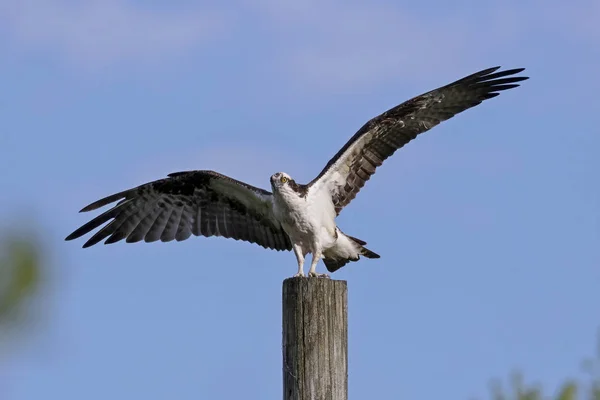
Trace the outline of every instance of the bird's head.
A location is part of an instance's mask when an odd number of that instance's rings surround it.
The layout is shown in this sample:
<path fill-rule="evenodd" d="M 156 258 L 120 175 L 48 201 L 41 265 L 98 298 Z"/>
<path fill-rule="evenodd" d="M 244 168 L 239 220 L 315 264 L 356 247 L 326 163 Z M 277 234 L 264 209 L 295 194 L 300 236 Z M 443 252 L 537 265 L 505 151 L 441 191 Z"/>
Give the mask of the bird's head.
<path fill-rule="evenodd" d="M 307 185 L 297 184 L 288 174 L 281 172 L 271 175 L 270 181 L 273 191 L 282 195 L 290 195 L 304 197 L 307 195 L 308 187 Z"/>
<path fill-rule="evenodd" d="M 289 187 L 290 183 L 292 183 L 293 179 L 287 174 L 283 172 L 279 172 L 274 174 L 270 177 L 270 180 L 273 190 L 280 190 L 286 188 L 284 187 Z"/>

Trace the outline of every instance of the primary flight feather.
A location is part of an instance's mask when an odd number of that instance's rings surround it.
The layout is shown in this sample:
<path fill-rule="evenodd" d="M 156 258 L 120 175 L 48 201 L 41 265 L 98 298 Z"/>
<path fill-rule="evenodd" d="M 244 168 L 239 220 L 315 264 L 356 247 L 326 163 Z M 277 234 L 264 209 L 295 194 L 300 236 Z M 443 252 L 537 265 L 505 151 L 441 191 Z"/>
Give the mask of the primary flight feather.
<path fill-rule="evenodd" d="M 118 201 L 116 205 L 82 226 L 69 235 L 66 240 L 76 239 L 103 225 L 82 247 L 88 247 L 104 240 L 104 244 L 115 243 L 124 239 L 128 242 L 179 241 L 187 239 L 191 236 L 221 236 L 250 242 L 274 250 L 294 250 L 298 264 L 297 276 L 304 276 L 304 257 L 311 252 L 312 260 L 308 275 L 312 277 L 328 276 L 316 272 L 316 265 L 322 258 L 328 271 L 334 272 L 351 261 L 358 261 L 361 255 L 368 258 L 380 258 L 377 254 L 367 249 L 364 241 L 345 234 L 337 226 L 334 219 L 353 199 L 382 163 L 397 150 L 424 132 L 459 113 L 497 95 L 501 91 L 513 88 L 529 77 L 517 76 L 524 68 L 498 71 L 499 67 L 486 69 L 411 99 L 368 121 L 327 164 L 318 176 L 306 185 L 297 183 L 287 174 L 279 172 L 270 177 L 272 192 L 255 187 L 213 171 L 194 171 L 171 173 L 167 178 L 147 183 L 101 199 L 83 208 L 82 212 L 91 211 Z"/>

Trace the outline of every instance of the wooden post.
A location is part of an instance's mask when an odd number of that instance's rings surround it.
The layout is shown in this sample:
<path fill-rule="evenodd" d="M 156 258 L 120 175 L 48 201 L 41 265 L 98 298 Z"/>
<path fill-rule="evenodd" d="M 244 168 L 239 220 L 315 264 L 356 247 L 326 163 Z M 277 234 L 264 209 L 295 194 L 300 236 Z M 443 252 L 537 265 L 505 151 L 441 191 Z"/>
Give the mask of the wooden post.
<path fill-rule="evenodd" d="M 346 281 L 317 278 L 287 278 L 283 283 L 283 400 L 347 400 L 348 382 L 348 356 L 347 289 Z"/>

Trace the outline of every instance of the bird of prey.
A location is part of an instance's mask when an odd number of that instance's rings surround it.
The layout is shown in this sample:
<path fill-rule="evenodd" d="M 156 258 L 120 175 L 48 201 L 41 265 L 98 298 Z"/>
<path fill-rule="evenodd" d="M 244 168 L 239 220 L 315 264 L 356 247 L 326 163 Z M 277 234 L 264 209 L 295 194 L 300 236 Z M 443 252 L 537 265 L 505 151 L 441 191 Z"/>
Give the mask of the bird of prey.
<path fill-rule="evenodd" d="M 65 240 L 76 239 L 107 223 L 82 246 L 89 247 L 105 239 L 105 244 L 114 243 L 124 239 L 128 242 L 181 241 L 192 236 L 218 236 L 251 242 L 268 249 L 294 251 L 298 266 L 297 276 L 304 276 L 304 261 L 307 254 L 313 254 L 308 277 L 329 277 L 316 272 L 317 262 L 322 259 L 328 271 L 333 273 L 351 261 L 358 261 L 360 257 L 375 258 L 381 257 L 365 247 L 366 242 L 341 232 L 335 221 L 342 209 L 349 204 L 382 163 L 396 151 L 422 133 L 464 111 L 498 95 L 502 91 L 518 87 L 518 83 L 529 78 L 517 75 L 525 68 L 498 71 L 500 66 L 483 70 L 413 98 L 375 117 L 362 126 L 327 164 L 317 177 L 307 184 L 299 184 L 288 174 L 281 172 L 273 174 L 270 178 L 272 192 L 258 188 L 213 171 L 201 170 L 171 173 L 168 177 L 108 196 L 85 207 L 80 211 L 87 212 L 117 202 L 114 206 L 70 234 Z"/>

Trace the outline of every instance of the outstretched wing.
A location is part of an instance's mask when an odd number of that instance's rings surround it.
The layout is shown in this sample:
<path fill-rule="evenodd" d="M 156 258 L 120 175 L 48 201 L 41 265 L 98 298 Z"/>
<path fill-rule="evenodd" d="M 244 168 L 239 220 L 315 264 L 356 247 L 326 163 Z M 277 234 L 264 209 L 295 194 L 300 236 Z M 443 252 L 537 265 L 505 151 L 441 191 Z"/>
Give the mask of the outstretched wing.
<path fill-rule="evenodd" d="M 69 235 L 66 240 L 78 238 L 109 221 L 111 221 L 91 237 L 82 247 L 89 247 L 105 239 L 105 244 L 114 243 L 126 239 L 126 242 L 137 242 L 143 240 L 147 242 L 161 241 L 166 242 L 174 240 L 181 241 L 189 238 L 192 234 L 198 236 L 221 236 L 255 243 L 264 247 L 277 250 L 291 250 L 291 242 L 273 213 L 271 193 L 212 171 L 191 171 L 169 174 L 167 178 L 148 183 L 107 197 L 90 204 L 80 211 L 91 211 L 119 200 L 115 206 L 90 221 Z"/>
<path fill-rule="evenodd" d="M 512 77 L 510 76 L 522 72 L 524 68 L 514 69 L 496 72 L 500 67 L 495 67 L 481 71 L 439 88 L 411 99 L 389 110 L 367 122 L 328 163 L 319 175 L 309 183 L 309 191 L 327 190 L 331 195 L 337 214 L 353 199 L 382 163 L 397 150 L 424 132 L 459 113 L 498 95 L 500 91 L 518 87 L 518 82 L 528 79 L 528 77 Z"/>

